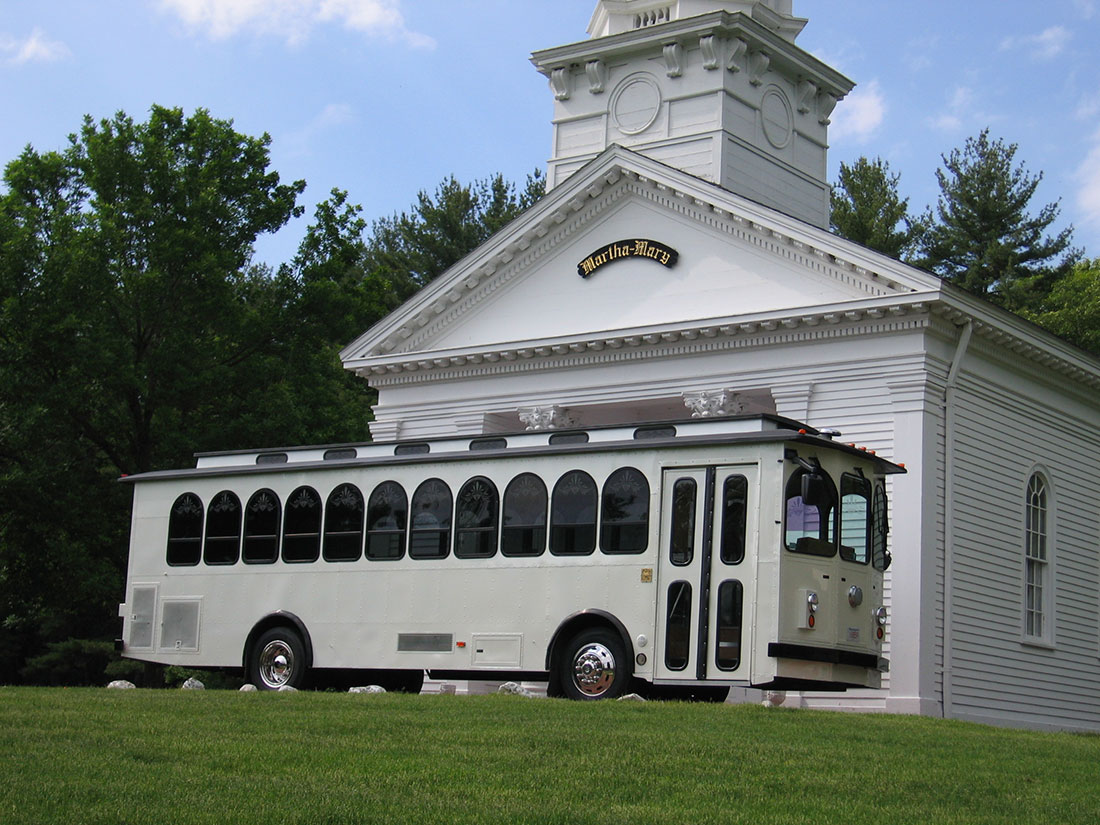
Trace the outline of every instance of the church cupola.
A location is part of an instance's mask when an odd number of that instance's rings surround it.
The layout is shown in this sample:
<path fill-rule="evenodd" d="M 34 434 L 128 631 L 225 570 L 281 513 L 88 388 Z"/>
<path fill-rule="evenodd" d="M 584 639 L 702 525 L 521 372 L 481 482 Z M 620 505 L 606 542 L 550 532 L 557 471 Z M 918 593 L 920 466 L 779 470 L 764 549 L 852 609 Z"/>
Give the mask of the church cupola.
<path fill-rule="evenodd" d="M 793 16 L 792 0 L 599 0 L 588 27 L 589 40 L 533 53 L 532 62 L 549 80 L 554 97 L 553 146 L 548 168 L 548 187 L 554 187 L 610 146 L 616 143 L 812 224 L 827 228 L 829 221 L 829 188 L 826 165 L 827 129 L 834 106 L 854 87 L 852 82 L 794 44 L 807 20 Z"/>

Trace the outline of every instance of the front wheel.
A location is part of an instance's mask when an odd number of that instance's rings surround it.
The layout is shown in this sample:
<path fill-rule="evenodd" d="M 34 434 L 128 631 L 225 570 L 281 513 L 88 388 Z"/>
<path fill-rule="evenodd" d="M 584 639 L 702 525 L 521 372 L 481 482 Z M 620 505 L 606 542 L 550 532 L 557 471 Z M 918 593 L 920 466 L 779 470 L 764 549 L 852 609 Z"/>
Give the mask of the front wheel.
<path fill-rule="evenodd" d="M 280 627 L 269 630 L 262 634 L 252 647 L 249 658 L 249 680 L 262 690 L 276 690 L 285 686 L 299 688 L 304 684 L 306 669 L 305 647 L 299 634 L 290 628 Z"/>
<path fill-rule="evenodd" d="M 631 671 L 623 643 L 616 634 L 601 628 L 594 628 L 582 632 L 571 638 L 565 646 L 558 660 L 557 678 L 562 694 L 568 698 L 580 700 L 593 700 L 619 697 L 624 693 L 631 678 Z"/>

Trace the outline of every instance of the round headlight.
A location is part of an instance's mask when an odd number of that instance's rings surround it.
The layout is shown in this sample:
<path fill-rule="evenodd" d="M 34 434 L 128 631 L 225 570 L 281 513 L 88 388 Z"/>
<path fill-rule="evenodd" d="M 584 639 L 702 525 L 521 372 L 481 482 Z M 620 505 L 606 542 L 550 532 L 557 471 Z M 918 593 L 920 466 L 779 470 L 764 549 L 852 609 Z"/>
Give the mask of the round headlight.
<path fill-rule="evenodd" d="M 887 618 L 887 609 L 883 606 L 879 606 L 874 612 L 874 616 L 877 623 L 880 627 L 886 626 Z"/>
<path fill-rule="evenodd" d="M 817 592 L 809 592 L 807 596 L 807 604 L 808 608 L 811 613 L 816 613 L 819 606 L 819 598 Z"/>

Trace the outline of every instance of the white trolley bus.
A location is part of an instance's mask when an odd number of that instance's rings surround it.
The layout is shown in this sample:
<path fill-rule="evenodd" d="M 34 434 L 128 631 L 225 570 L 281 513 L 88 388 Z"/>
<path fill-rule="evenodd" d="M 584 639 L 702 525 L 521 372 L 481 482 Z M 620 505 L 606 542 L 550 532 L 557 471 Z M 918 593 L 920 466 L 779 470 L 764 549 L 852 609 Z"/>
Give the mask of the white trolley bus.
<path fill-rule="evenodd" d="M 886 476 L 904 468 L 791 421 L 773 416 L 740 416 L 638 426 L 198 455 L 196 468 L 133 475 L 134 503 L 121 649 L 126 656 L 150 662 L 206 668 L 242 668 L 250 681 L 265 690 L 340 677 L 375 680 L 396 689 L 419 690 L 425 678 L 547 680 L 549 693 L 584 700 L 618 696 L 630 688 L 665 695 L 723 698 L 731 686 L 814 690 L 878 687 L 884 669 L 883 571 L 888 567 Z"/>

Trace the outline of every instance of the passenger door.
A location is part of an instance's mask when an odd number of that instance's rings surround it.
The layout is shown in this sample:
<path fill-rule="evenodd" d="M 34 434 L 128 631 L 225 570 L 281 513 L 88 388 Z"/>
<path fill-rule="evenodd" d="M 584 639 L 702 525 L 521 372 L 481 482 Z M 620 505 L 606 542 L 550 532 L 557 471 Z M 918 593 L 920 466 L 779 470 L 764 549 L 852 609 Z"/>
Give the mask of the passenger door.
<path fill-rule="evenodd" d="M 758 469 L 755 464 L 665 469 L 662 476 L 661 509 L 661 551 L 657 580 L 658 592 L 654 673 L 658 681 L 747 680 L 748 674 L 752 607 L 754 600 L 754 573 L 757 556 Z"/>

